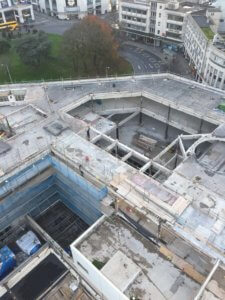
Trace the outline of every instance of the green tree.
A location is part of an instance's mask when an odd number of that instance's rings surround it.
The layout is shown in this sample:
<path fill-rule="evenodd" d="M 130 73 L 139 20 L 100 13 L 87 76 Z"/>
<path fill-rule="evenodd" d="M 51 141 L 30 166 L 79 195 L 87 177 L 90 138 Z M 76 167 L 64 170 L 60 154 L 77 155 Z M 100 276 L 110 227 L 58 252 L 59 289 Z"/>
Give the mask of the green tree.
<path fill-rule="evenodd" d="M 17 41 L 16 46 L 16 50 L 20 58 L 23 63 L 29 65 L 36 66 L 40 65 L 42 61 L 43 61 L 50 56 L 51 47 L 51 43 L 48 38 L 47 34 L 43 32 L 39 32 L 37 33 L 32 35 L 28 35 L 24 37 Z"/>
<path fill-rule="evenodd" d="M 73 66 L 75 72 L 81 68 L 82 68 L 85 74 L 96 75 L 100 75 L 105 74 L 106 70 L 115 69 L 119 61 L 118 49 L 118 45 L 113 35 L 111 27 L 104 21 L 98 17 L 94 16 L 88 16 L 82 20 L 80 24 L 76 24 L 70 29 L 64 33 L 62 47 L 62 54 L 64 58 L 72 62 Z"/>
<path fill-rule="evenodd" d="M 10 42 L 8 42 L 8 41 L 4 39 L 0 39 L 0 55 L 3 54 L 7 53 L 11 47 Z"/>

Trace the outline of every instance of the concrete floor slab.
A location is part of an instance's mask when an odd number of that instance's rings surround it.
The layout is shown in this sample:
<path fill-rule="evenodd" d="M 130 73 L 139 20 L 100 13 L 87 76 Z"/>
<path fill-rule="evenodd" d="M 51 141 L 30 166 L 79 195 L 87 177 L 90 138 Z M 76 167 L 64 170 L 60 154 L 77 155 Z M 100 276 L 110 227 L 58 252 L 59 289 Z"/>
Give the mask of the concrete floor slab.
<path fill-rule="evenodd" d="M 176 267 L 169 261 L 162 256 L 154 244 L 147 240 L 126 223 L 116 216 L 109 218 L 98 227 L 83 241 L 77 246 L 79 250 L 85 257 L 91 261 L 96 259 L 102 262 L 108 262 L 114 256 L 117 251 L 121 251 L 142 270 L 134 281 L 125 292 L 128 297 L 135 296 L 143 300 L 156 299 L 164 300 L 168 299 L 179 300 L 182 298 L 184 300 L 192 300 L 197 293 L 199 286 L 196 282 L 186 276 Z"/>
<path fill-rule="evenodd" d="M 122 252 L 119 249 L 100 271 L 117 287 L 123 292 L 131 285 L 141 271 L 141 269 L 130 259 Z"/>

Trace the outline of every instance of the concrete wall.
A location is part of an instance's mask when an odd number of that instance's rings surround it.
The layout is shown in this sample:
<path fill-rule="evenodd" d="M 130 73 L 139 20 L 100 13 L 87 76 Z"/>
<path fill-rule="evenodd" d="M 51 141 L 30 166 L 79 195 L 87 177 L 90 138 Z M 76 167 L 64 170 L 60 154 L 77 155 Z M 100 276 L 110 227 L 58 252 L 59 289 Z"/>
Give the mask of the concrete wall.
<path fill-rule="evenodd" d="M 131 112 L 133 112 L 140 108 L 141 98 L 139 97 L 135 97 L 133 98 L 123 98 L 111 99 L 107 99 L 96 101 L 93 102 L 93 108 L 95 112 L 100 114 L 104 112 L 105 113 L 112 114 L 110 113 L 115 113 L 118 111 L 124 112 L 125 113 L 126 111 Z"/>
<path fill-rule="evenodd" d="M 31 188 L 21 190 L 14 193 L 2 200 L 0 206 L 0 230 L 8 226 L 16 219 L 28 213 L 33 209 L 43 206 L 43 209 L 55 202 L 58 198 L 54 185 L 53 181 L 55 176 L 50 176 L 48 179 L 35 185 Z"/>
<path fill-rule="evenodd" d="M 82 275 L 82 276 L 90 282 L 90 285 L 95 286 L 98 291 L 105 299 L 112 300 L 128 300 L 128 298 L 117 288 L 91 263 L 80 251 L 73 246 L 71 246 L 71 250 L 73 258 L 73 261 L 77 269 Z"/>
<path fill-rule="evenodd" d="M 100 201 L 106 196 L 108 192 L 107 188 L 98 189 L 54 157 L 46 156 L 46 157 L 7 180 L 0 188 L 0 192 L 5 195 L 7 190 L 8 195 L 1 200 L 0 205 L 0 230 L 1 230 L 8 226 L 16 219 L 29 213 L 33 216 L 38 214 L 59 199 L 83 219 L 89 225 L 93 223 L 102 215 L 100 211 Z M 56 169 L 46 178 L 41 178 L 41 171 L 49 166 L 52 166 Z"/>

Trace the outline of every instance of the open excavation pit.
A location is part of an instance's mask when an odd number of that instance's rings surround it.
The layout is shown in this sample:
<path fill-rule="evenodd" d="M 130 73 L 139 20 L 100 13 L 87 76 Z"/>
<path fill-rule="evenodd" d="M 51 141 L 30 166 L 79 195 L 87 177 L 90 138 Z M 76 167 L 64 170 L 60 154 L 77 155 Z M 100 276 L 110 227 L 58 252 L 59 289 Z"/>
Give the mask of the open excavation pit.
<path fill-rule="evenodd" d="M 170 171 L 176 168 L 184 158 L 184 153 L 192 144 L 196 140 L 196 135 L 211 132 L 218 126 L 213 121 L 208 119 L 201 115 L 168 102 L 164 102 L 157 98 L 153 100 L 143 95 L 137 96 L 128 95 L 125 97 L 119 97 L 116 93 L 113 98 L 105 94 L 103 95 L 92 95 L 83 99 L 78 103 L 67 110 L 66 113 L 85 124 L 79 132 L 80 135 L 107 152 L 125 162 L 135 168 L 154 178 L 160 182 L 164 182 L 170 174 Z"/>
<path fill-rule="evenodd" d="M 15 242 L 29 230 L 37 232 L 42 245 L 45 244 L 41 237 L 47 235 L 56 242 L 58 243 L 61 248 L 70 253 L 69 246 L 75 240 L 95 222 L 102 216 L 100 208 L 100 203 L 107 193 L 107 188 L 98 189 L 67 166 L 52 156 L 48 155 L 41 159 L 7 180 L 0 188 L 2 200 L 0 204 L 0 248 L 7 245 L 16 256 L 16 262 L 17 268 L 24 260 L 28 259 L 18 247 Z"/>

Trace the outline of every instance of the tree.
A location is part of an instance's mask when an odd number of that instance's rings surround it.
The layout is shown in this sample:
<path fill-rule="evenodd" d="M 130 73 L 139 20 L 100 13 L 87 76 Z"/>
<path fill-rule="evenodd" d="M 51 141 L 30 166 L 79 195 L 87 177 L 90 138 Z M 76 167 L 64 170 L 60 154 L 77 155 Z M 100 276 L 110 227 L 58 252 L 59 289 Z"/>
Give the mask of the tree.
<path fill-rule="evenodd" d="M 51 47 L 51 43 L 48 38 L 47 34 L 43 32 L 38 32 L 38 33 L 31 35 L 26 36 L 17 41 L 16 48 L 16 50 L 21 60 L 24 64 L 32 65 L 33 66 L 37 66 L 41 64 L 41 62 L 50 56 Z"/>
<path fill-rule="evenodd" d="M 9 50 L 11 46 L 9 42 L 8 41 L 4 39 L 0 39 L 0 55 L 3 54 L 7 53 Z"/>
<path fill-rule="evenodd" d="M 113 36 L 111 27 L 103 20 L 96 16 L 87 16 L 79 23 L 81 24 L 76 24 L 70 29 L 64 33 L 62 47 L 62 53 L 64 57 L 72 62 L 75 73 L 79 69 L 81 64 L 85 74 L 101 75 L 106 73 L 106 69 L 110 68 L 114 69 L 119 60 L 118 49 L 118 45 Z"/>

